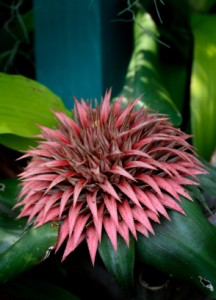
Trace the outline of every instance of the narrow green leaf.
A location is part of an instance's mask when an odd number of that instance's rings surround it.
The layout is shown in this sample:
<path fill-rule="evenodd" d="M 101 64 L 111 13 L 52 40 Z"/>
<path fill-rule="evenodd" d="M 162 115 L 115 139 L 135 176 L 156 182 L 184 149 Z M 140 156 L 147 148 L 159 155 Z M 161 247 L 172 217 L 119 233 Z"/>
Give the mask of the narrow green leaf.
<path fill-rule="evenodd" d="M 202 15 L 194 14 L 192 17 L 191 24 L 194 37 L 194 54 L 191 83 L 191 116 L 193 139 L 193 143 L 195 146 L 199 155 L 207 160 L 209 160 L 216 147 L 216 138 L 215 140 L 216 124 L 215 120 L 216 112 L 216 87 L 215 83 L 216 65 L 216 34 L 215 36 L 216 19 L 216 15 Z"/>
<path fill-rule="evenodd" d="M 38 280 L 25 278 L 23 279 L 19 279 L 2 286 L 1 290 L 11 296 L 18 297 L 24 299 L 39 300 L 37 299 L 44 300 L 79 300 L 79 298 L 74 295 L 70 292 L 66 290 L 59 286 L 46 282 Z"/>
<path fill-rule="evenodd" d="M 106 267 L 115 279 L 118 284 L 124 289 L 130 289 L 133 285 L 133 278 L 134 258 L 134 240 L 135 239 L 131 238 L 129 248 L 123 239 L 118 235 L 118 246 L 117 251 L 114 250 L 108 237 L 104 232 L 101 243 L 99 246 L 99 253 Z"/>
<path fill-rule="evenodd" d="M 137 256 L 140 260 L 148 263 L 173 276 L 187 280 L 195 284 L 205 293 L 215 299 L 216 295 L 216 247 L 214 242 L 216 239 L 216 228 L 211 224 L 207 220 L 202 213 L 200 207 L 196 202 L 192 202 L 182 198 L 182 207 L 188 215 L 186 216 L 173 211 L 170 212 L 171 222 L 164 219 L 162 220 L 161 224 L 155 226 L 155 236 L 152 236 L 148 239 L 141 235 L 139 235 L 136 245 L 136 252 Z"/>
<path fill-rule="evenodd" d="M 0 236 L 1 245 L 1 249 L 5 248 L 7 250 L 0 252 L 0 283 L 3 283 L 23 272 L 27 270 L 35 265 L 39 263 L 48 257 L 51 250 L 55 247 L 57 239 L 58 233 L 58 226 L 52 223 L 48 223 L 36 229 L 29 227 L 26 231 L 23 227 L 25 223 L 24 221 L 19 222 L 13 221 L 6 217 L 2 217 L 1 221 L 1 225 L 3 229 L 5 228 L 7 232 L 4 237 Z"/>
<path fill-rule="evenodd" d="M 2 140 L 0 135 L 0 143 L 17 150 L 21 150 L 26 149 L 29 145 L 29 139 L 31 139 L 40 132 L 39 128 L 36 126 L 39 124 L 50 127 L 56 126 L 56 120 L 51 110 L 61 110 L 70 115 L 70 112 L 65 107 L 60 98 L 43 85 L 35 81 L 19 75 L 11 75 L 0 73 L 0 116 L 1 114 L 0 123 L 0 134 L 9 134 L 16 136 L 15 139 L 3 135 Z M 21 137 L 21 143 L 19 143 L 19 137 Z"/>
<path fill-rule="evenodd" d="M 181 121 L 181 115 L 172 101 L 168 92 L 162 84 L 162 81 L 159 74 L 159 66 L 157 49 L 158 43 L 157 38 L 158 34 L 156 26 L 149 14 L 139 10 L 135 17 L 136 21 L 134 24 L 134 48 L 127 72 L 123 92 L 127 100 L 127 101 L 143 95 L 142 100 L 139 101 L 138 105 L 148 107 L 161 113 L 167 114 L 176 126 L 180 125 Z"/>

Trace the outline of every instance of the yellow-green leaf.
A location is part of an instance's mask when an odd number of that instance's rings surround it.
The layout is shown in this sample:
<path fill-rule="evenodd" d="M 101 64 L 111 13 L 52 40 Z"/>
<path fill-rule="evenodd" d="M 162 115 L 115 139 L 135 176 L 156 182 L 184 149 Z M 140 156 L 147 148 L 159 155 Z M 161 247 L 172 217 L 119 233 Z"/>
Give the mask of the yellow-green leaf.
<path fill-rule="evenodd" d="M 194 54 L 191 83 L 191 117 L 193 137 L 193 143 L 197 149 L 198 154 L 207 160 L 209 160 L 216 147 L 216 140 L 215 136 L 216 128 L 216 123 L 215 119 L 216 113 L 216 86 L 215 82 L 216 70 L 216 37 L 215 33 L 216 23 L 216 15 L 202 15 L 194 14 L 192 17 L 192 28 L 194 36 Z"/>
<path fill-rule="evenodd" d="M 156 26 L 153 20 L 149 14 L 143 11 L 139 10 L 136 15 L 136 21 L 134 24 L 134 48 L 127 72 L 125 82 L 123 89 L 123 93 L 127 101 L 143 95 L 142 99 L 138 103 L 139 106 L 143 106 L 168 115 L 171 121 L 178 127 L 181 123 L 181 115 L 173 102 L 168 92 L 163 85 L 160 75 L 159 68 L 158 54 L 157 50 L 158 42 L 156 38 L 158 34 Z"/>
<path fill-rule="evenodd" d="M 50 127 L 54 127 L 56 124 L 56 120 L 51 110 L 60 110 L 70 115 L 70 112 L 65 107 L 60 98 L 43 85 L 35 81 L 19 75 L 11 75 L 0 73 L 0 143 L 17 150 L 21 150 L 26 149 L 33 140 L 33 137 L 39 133 L 40 131 L 37 125 L 39 124 Z"/>

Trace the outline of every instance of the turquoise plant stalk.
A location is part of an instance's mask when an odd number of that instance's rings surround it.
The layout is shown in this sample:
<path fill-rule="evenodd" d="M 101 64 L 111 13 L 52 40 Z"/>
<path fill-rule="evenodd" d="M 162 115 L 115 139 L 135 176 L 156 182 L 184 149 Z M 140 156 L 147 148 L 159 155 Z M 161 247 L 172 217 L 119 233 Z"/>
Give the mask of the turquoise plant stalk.
<path fill-rule="evenodd" d="M 178 129 L 174 128 L 165 115 L 150 112 L 143 108 L 135 109 L 139 97 L 123 108 L 122 104 L 123 96 L 119 97 L 115 102 L 111 103 L 111 89 L 106 94 L 100 105 L 96 104 L 96 108 L 82 100 L 80 104 L 75 98 L 74 121 L 62 112 L 55 112 L 58 122 L 58 128 L 54 129 L 41 126 L 41 134 L 38 141 L 38 146 L 29 150 L 23 157 L 31 157 L 30 161 L 20 177 L 22 181 L 22 188 L 17 206 L 23 207 L 18 218 L 28 216 L 28 222 L 33 220 L 36 228 L 50 221 L 61 221 L 60 229 L 56 251 L 66 242 L 63 261 L 84 239 L 87 243 L 93 265 L 103 230 L 107 233 L 113 248 L 117 251 L 117 233 L 121 235 L 127 245 L 129 245 L 129 234 L 137 240 L 137 232 L 147 237 L 154 234 L 152 223 L 160 223 L 160 215 L 171 221 L 168 210 L 174 210 L 180 213 L 186 214 L 180 205 L 180 196 L 184 197 L 189 201 L 193 200 L 183 186 L 198 184 L 197 174 L 205 173 L 203 166 L 197 158 L 191 145 L 186 140 L 190 137 Z"/>

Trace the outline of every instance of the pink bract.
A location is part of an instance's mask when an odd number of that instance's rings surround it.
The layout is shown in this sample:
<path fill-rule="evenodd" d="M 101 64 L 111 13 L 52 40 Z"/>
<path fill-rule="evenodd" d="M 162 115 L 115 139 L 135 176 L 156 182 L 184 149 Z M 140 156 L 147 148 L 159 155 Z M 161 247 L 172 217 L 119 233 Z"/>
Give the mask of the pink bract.
<path fill-rule="evenodd" d="M 123 96 L 119 97 L 115 102 L 111 103 L 111 89 L 105 95 L 101 103 L 94 108 L 83 100 L 79 103 L 75 98 L 74 121 L 62 112 L 55 112 L 58 122 L 58 129 L 53 129 L 41 126 L 41 133 L 37 148 L 29 149 L 23 157 L 31 157 L 31 160 L 20 175 L 22 182 L 22 188 L 17 206 L 22 206 L 22 210 L 18 218 L 28 216 L 28 222 L 34 221 L 35 226 L 40 226 L 47 222 L 61 220 L 56 252 L 65 241 L 64 259 L 84 240 L 86 240 L 93 265 L 103 231 L 106 232 L 114 249 L 117 250 L 117 234 L 120 234 L 128 245 L 130 233 L 137 239 L 137 231 L 147 237 L 154 233 L 152 222 L 159 223 L 161 215 L 170 220 L 168 213 L 169 209 L 185 214 L 179 204 L 181 201 L 180 196 L 193 200 L 183 186 L 198 184 L 197 175 L 205 172 L 200 162 L 196 157 L 192 147 L 186 140 L 190 137 L 178 129 L 174 128 L 165 115 L 148 112 L 145 108 L 135 109 L 138 98 L 125 107 L 121 107 Z"/>

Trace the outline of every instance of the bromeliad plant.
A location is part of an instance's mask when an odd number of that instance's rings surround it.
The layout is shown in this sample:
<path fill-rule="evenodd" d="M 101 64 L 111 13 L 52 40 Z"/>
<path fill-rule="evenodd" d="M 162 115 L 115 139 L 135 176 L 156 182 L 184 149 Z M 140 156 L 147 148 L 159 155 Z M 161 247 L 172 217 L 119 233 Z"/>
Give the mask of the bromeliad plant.
<path fill-rule="evenodd" d="M 111 90 L 105 94 L 103 101 L 94 108 L 83 100 L 79 103 L 77 99 L 72 117 L 66 109 L 62 109 L 61 102 L 57 99 L 53 108 L 57 121 L 51 121 L 52 125 L 40 126 L 41 132 L 37 139 L 39 144 L 29 149 L 23 158 L 31 159 L 20 176 L 22 186 L 17 207 L 20 211 L 17 222 L 10 217 L 0 217 L 3 228 L 10 228 L 10 230 L 1 234 L 2 240 L 0 252 L 0 281 L 5 282 L 47 258 L 52 250 L 63 249 L 63 260 L 75 250 L 79 251 L 79 243 L 87 244 L 93 265 L 98 251 L 104 264 L 122 288 L 134 292 L 134 265 L 136 261 L 150 264 L 176 277 L 190 280 L 212 297 L 216 297 L 215 290 L 216 259 L 215 248 L 212 242 L 216 236 L 216 229 L 203 216 L 196 198 L 200 199 L 199 180 L 200 176 L 206 176 L 205 168 L 196 155 L 193 148 L 187 141 L 189 136 L 173 126 L 166 116 L 138 106 L 141 97 L 125 105 L 123 95 L 111 103 Z M 12 78 L 8 75 L 1 74 L 1 83 L 12 80 L 14 84 L 18 81 L 17 92 L 22 84 L 26 91 L 34 86 L 34 93 L 41 95 L 41 90 L 54 101 L 53 95 L 42 86 L 18 76 Z M 7 196 L 13 200 L 9 203 L 3 196 L 1 202 L 11 205 L 14 201 L 17 191 L 15 186 L 15 193 Z M 7 97 L 12 91 L 2 84 L 2 89 Z M 25 227 L 26 221 L 25 216 L 28 216 L 29 227 Z M 7 181 L 6 187 L 13 190 Z M 1 209 L 4 213 L 5 208 L 1 203 Z M 4 141 L 8 142 L 6 134 Z M 29 141 L 24 139 L 24 144 Z M 34 226 L 30 226 L 33 220 Z"/>
<path fill-rule="evenodd" d="M 22 201 L 16 206 L 23 206 L 18 218 L 28 216 L 28 222 L 33 220 L 36 227 L 40 226 L 50 221 L 62 221 L 60 228 L 56 250 L 66 241 L 66 245 L 63 257 L 64 260 L 84 239 L 87 243 L 92 262 L 94 264 L 97 249 L 104 230 L 108 236 L 114 250 L 117 251 L 117 233 L 123 238 L 128 246 L 130 233 L 136 240 L 138 231 L 147 237 L 154 232 L 150 221 L 160 223 L 160 215 L 171 221 L 166 208 L 186 214 L 180 205 L 182 196 L 191 201 L 191 196 L 183 187 L 189 185 L 197 185 L 197 174 L 205 173 L 202 164 L 195 156 L 192 147 L 186 140 L 190 136 L 173 127 L 166 116 L 155 113 L 149 113 L 144 107 L 134 111 L 138 98 L 122 109 L 122 101 L 123 97 L 119 97 L 114 103 L 110 104 L 111 90 L 105 94 L 104 99 L 100 105 L 96 104 L 96 109 L 82 100 L 81 105 L 75 98 L 74 121 L 62 112 L 55 112 L 59 122 L 57 130 L 41 126 L 42 131 L 38 147 L 31 149 L 23 156 L 32 158 L 25 170 L 20 176 L 22 183 L 22 190 L 19 197 Z"/>
<path fill-rule="evenodd" d="M 174 128 L 165 115 L 152 112 L 147 110 L 143 107 L 136 109 L 136 105 L 140 98 L 136 99 L 124 107 L 122 105 L 123 95 L 111 103 L 111 89 L 105 95 L 100 105 L 96 103 L 94 108 L 83 100 L 79 103 L 75 98 L 74 119 L 70 118 L 64 113 L 59 111 L 54 113 L 58 120 L 58 124 L 56 129 L 41 126 L 41 133 L 38 137 L 38 146 L 27 151 L 23 158 L 32 158 L 20 176 L 22 188 L 19 197 L 20 201 L 16 206 L 22 206 L 21 212 L 17 218 L 28 217 L 28 222 L 33 221 L 35 228 L 39 227 L 48 222 L 59 222 L 60 227 L 55 252 L 64 244 L 63 260 L 77 248 L 84 241 L 88 247 L 92 263 L 94 264 L 98 247 L 102 259 L 119 284 L 126 289 L 133 285 L 133 267 L 135 259 L 135 247 L 139 258 L 148 263 L 161 265 L 175 253 L 179 258 L 171 262 L 168 269 L 171 274 L 182 275 L 182 266 L 191 254 L 203 250 L 195 263 L 191 263 L 187 271 L 187 278 L 191 279 L 209 294 L 214 295 L 215 279 L 215 256 L 204 242 L 203 229 L 215 238 L 216 234 L 215 228 L 206 223 L 201 231 L 194 232 L 194 228 L 206 221 L 197 208 L 195 204 L 186 204 L 194 200 L 186 189 L 200 184 L 197 175 L 206 173 L 205 168 L 195 155 L 193 147 L 186 140 L 190 137 L 179 129 Z M 171 244 L 176 238 L 182 241 L 177 247 Z M 192 248 L 196 242 L 204 244 L 199 248 Z M 159 227 L 154 230 L 154 223 L 161 223 Z M 172 211 L 182 215 L 180 220 Z M 157 243 L 157 230 L 160 231 Z M 162 216 L 167 220 L 165 224 Z M 180 263 L 176 268 L 176 261 Z M 165 231 L 163 239 L 163 227 Z M 189 238 L 191 244 L 187 244 Z M 150 241 L 148 246 L 148 236 Z M 209 256 L 208 260 L 205 255 Z"/>

